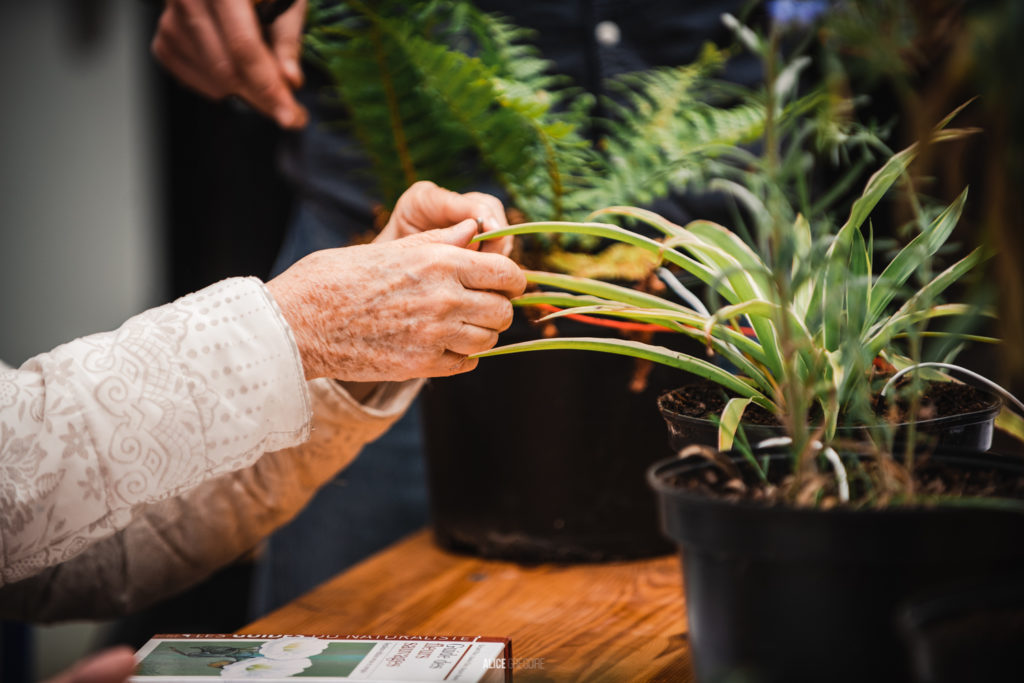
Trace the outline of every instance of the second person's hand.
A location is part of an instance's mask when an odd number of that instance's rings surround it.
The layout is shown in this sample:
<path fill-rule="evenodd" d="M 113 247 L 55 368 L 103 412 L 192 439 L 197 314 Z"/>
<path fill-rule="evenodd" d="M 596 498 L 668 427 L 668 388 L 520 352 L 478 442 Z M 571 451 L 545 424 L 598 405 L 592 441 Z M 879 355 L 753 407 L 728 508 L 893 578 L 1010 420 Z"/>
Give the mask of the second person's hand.
<path fill-rule="evenodd" d="M 299 61 L 306 0 L 298 0 L 267 28 L 266 41 L 251 0 L 167 0 L 152 45 L 153 54 L 179 81 L 206 96 L 217 100 L 235 94 L 285 128 L 300 128 L 306 124 L 308 115 L 291 92 L 301 85 L 303 78 Z"/>

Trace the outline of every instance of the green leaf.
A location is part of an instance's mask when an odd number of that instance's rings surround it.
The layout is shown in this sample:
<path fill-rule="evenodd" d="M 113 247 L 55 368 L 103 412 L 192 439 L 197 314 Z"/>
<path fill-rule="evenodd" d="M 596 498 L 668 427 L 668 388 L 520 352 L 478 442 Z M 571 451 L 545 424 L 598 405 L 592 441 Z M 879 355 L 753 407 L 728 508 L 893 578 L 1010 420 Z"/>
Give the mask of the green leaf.
<path fill-rule="evenodd" d="M 854 235 L 853 244 L 851 245 L 846 295 L 847 301 L 847 319 L 846 323 L 849 327 L 851 335 L 859 339 L 868 323 L 867 316 L 872 295 L 870 263 L 870 255 L 865 241 L 861 232 L 857 231 Z"/>
<path fill-rule="evenodd" d="M 772 402 L 759 391 L 737 377 L 706 361 L 663 347 L 625 340 L 581 337 L 577 338 L 560 338 L 533 340 L 498 347 L 470 356 L 477 358 L 532 351 L 562 349 L 600 351 L 650 360 L 691 373 L 717 383 L 729 390 L 744 397 L 749 397 L 756 403 L 770 410 L 774 409 Z"/>
<path fill-rule="evenodd" d="M 601 216 L 620 216 L 630 218 L 644 223 L 659 230 L 668 237 L 677 237 L 685 234 L 685 229 L 652 211 L 636 207 L 624 206 L 611 206 L 593 212 L 587 217 L 588 221 Z"/>
<path fill-rule="evenodd" d="M 969 309 L 952 307 L 948 305 L 931 305 L 944 290 L 961 278 L 983 259 L 983 251 L 979 248 L 974 250 L 962 259 L 937 275 L 909 299 L 889 318 L 881 320 L 869 332 L 869 337 L 865 340 L 867 348 L 876 354 L 882 350 L 893 336 L 907 328 L 910 324 L 933 317 L 945 315 L 964 315 Z"/>
<path fill-rule="evenodd" d="M 753 400 L 749 398 L 732 398 L 727 403 L 721 414 L 718 435 L 718 450 L 725 451 L 731 449 L 738 428 L 742 419 L 743 413 Z"/>
<path fill-rule="evenodd" d="M 551 221 L 520 224 L 478 235 L 474 238 L 474 242 L 511 235 L 554 233 L 563 234 L 581 234 L 614 240 L 642 248 L 687 271 L 713 287 L 729 301 L 739 300 L 738 296 L 718 274 L 697 261 L 665 246 L 660 242 L 609 224 L 599 223 L 580 223 Z"/>
<path fill-rule="evenodd" d="M 995 420 L 995 426 L 1015 438 L 1019 441 L 1024 442 L 1024 418 L 1005 407 L 1004 407 L 997 416 Z"/>
<path fill-rule="evenodd" d="M 773 384 L 763 370 L 764 352 L 758 344 L 741 333 L 725 325 L 717 324 L 710 325 L 710 340 L 708 336 L 708 318 L 697 314 L 687 314 L 658 309 L 640 309 L 620 306 L 611 302 L 599 304 L 584 305 L 552 313 L 542 319 L 546 320 L 573 315 L 603 315 L 670 327 L 673 331 L 710 345 L 713 350 L 731 363 L 744 375 L 752 380 L 765 392 L 773 391 Z M 519 306 L 519 298 L 512 303 Z"/>
<path fill-rule="evenodd" d="M 871 303 L 870 316 L 871 322 L 879 317 L 907 280 L 924 260 L 933 256 L 946 241 L 959 221 L 967 196 L 966 188 L 955 201 L 948 207 L 923 231 L 901 250 L 880 275 L 875 286 L 875 294 Z"/>
<path fill-rule="evenodd" d="M 543 286 L 556 287 L 570 291 L 628 304 L 643 308 L 660 308 L 687 313 L 692 313 L 691 309 L 666 299 L 637 290 L 593 279 L 563 274 L 528 270 L 524 272 L 527 282 Z"/>

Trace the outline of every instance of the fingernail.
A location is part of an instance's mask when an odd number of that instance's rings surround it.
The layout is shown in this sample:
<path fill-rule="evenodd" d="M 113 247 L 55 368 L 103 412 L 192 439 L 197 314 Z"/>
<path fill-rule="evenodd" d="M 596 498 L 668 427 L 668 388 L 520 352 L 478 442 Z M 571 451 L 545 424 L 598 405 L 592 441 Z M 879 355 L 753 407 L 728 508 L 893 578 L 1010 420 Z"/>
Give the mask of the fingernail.
<path fill-rule="evenodd" d="M 295 116 L 294 110 L 290 107 L 286 106 L 280 106 L 275 111 L 275 119 L 281 127 L 288 128 L 292 127 Z"/>
<path fill-rule="evenodd" d="M 294 86 L 297 88 L 302 85 L 304 78 L 301 68 L 298 61 L 292 60 L 288 62 L 287 67 L 288 72 Z"/>
<path fill-rule="evenodd" d="M 485 219 L 479 216 L 475 218 L 478 232 L 485 231 Z"/>
<path fill-rule="evenodd" d="M 291 129 L 304 127 L 308 119 L 308 114 L 304 108 L 300 106 L 293 106 L 282 105 L 275 110 L 275 119 L 281 127 Z"/>

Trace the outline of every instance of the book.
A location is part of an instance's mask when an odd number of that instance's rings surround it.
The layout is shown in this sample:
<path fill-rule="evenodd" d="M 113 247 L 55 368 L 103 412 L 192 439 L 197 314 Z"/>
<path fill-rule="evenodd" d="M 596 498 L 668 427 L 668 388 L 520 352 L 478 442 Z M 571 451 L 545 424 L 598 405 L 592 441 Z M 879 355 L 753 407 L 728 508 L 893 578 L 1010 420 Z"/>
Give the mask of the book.
<path fill-rule="evenodd" d="M 155 636 L 135 654 L 139 665 L 131 683 L 196 683 L 202 679 L 217 678 L 223 681 L 247 681 L 257 678 L 265 682 L 336 683 L 340 681 L 373 681 L 379 683 L 407 683 L 413 681 L 451 681 L 461 683 L 511 683 L 511 644 L 510 639 L 476 636 L 336 635 L 165 634 Z"/>

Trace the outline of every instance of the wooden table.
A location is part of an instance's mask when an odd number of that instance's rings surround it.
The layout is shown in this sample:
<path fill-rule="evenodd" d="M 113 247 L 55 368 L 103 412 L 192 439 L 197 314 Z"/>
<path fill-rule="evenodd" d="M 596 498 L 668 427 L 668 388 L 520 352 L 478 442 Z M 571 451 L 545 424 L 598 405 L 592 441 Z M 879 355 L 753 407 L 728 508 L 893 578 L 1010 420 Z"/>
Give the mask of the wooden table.
<path fill-rule="evenodd" d="M 395 544 L 284 607 L 247 626 L 241 633 L 467 635 L 511 637 L 515 681 L 692 681 L 678 558 L 672 556 L 640 561 L 601 564 L 525 566 L 451 554 L 438 549 L 426 530 Z"/>

